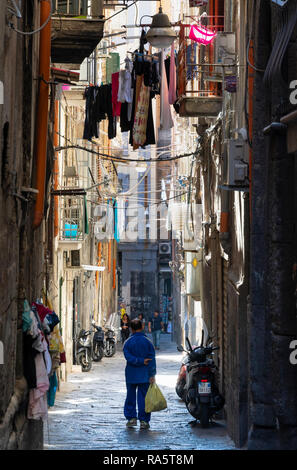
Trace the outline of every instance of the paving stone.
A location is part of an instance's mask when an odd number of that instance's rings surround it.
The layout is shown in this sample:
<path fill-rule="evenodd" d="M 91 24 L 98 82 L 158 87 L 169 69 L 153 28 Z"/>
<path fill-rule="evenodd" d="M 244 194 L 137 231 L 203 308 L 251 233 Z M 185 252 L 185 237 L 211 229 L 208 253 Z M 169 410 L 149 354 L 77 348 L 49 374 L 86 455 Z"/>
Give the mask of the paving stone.
<path fill-rule="evenodd" d="M 152 414 L 150 430 L 126 429 L 126 420 L 123 414 L 123 407 L 126 395 L 125 377 L 124 373 L 125 361 L 120 343 L 116 355 L 111 358 L 103 358 L 102 362 L 93 364 L 91 371 L 87 373 L 82 373 L 76 368 L 75 372 L 69 375 L 67 384 L 61 384 L 61 390 L 57 393 L 55 406 L 49 410 L 49 419 L 44 430 L 45 442 L 44 449 L 85 450 L 161 450 L 165 449 L 176 450 L 224 450 L 235 449 L 234 444 L 227 434 L 225 421 L 217 421 L 207 429 L 201 429 L 199 422 L 196 427 L 190 427 L 189 422 L 194 420 L 188 412 L 184 404 L 177 396 L 175 392 L 175 384 L 180 365 L 182 354 L 177 351 L 175 343 L 171 342 L 170 335 L 163 334 L 161 338 L 161 350 L 157 352 L 157 375 L 156 380 L 167 400 L 168 410 Z"/>

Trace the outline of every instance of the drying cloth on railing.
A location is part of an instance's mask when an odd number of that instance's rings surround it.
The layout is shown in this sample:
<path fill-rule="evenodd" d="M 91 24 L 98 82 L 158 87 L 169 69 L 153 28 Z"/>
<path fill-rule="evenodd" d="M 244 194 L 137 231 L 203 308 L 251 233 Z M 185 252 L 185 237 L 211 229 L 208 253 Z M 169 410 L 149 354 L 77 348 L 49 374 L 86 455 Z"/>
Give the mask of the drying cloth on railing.
<path fill-rule="evenodd" d="M 204 45 L 209 45 L 212 41 L 216 36 L 216 32 L 214 32 L 200 25 L 192 25 L 190 29 L 189 38 L 194 41 Z"/>
<path fill-rule="evenodd" d="M 169 93 L 169 104 L 174 104 L 176 100 L 176 68 L 175 59 L 174 42 L 171 47 L 170 66 L 170 74 Z"/>
<path fill-rule="evenodd" d="M 164 53 L 162 50 L 161 57 L 161 82 L 160 105 L 160 129 L 164 130 L 168 130 L 172 128 L 174 124 L 172 119 L 170 106 L 168 98 L 168 86 L 165 67 L 164 58 Z"/>

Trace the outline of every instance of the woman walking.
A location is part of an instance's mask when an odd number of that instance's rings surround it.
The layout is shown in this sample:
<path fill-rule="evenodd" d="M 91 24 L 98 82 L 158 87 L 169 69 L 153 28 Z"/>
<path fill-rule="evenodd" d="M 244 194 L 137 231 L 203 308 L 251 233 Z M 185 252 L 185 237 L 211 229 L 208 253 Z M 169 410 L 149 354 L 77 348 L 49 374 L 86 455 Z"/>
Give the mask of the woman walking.
<path fill-rule="evenodd" d="M 124 343 L 128 338 L 130 334 L 130 320 L 128 315 L 126 314 L 124 314 L 121 320 L 121 335 L 123 345 Z"/>

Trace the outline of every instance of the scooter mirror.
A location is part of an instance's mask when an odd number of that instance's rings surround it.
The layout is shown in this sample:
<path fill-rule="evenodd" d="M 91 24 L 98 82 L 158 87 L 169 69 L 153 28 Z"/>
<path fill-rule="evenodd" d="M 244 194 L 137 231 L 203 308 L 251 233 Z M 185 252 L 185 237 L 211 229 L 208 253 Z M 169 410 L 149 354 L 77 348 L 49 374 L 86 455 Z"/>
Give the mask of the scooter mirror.
<path fill-rule="evenodd" d="M 184 352 L 184 350 L 182 346 L 180 344 L 178 347 L 177 345 L 177 350 L 180 352 Z"/>

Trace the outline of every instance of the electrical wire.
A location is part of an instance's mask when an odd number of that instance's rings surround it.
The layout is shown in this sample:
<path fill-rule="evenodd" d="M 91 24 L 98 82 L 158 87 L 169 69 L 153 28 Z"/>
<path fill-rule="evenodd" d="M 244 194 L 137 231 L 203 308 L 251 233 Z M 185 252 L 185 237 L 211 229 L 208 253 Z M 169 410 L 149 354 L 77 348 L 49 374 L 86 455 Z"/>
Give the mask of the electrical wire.
<path fill-rule="evenodd" d="M 165 200 L 160 200 L 149 205 L 148 207 L 149 207 L 160 204 L 161 203 L 165 203 L 169 201 L 177 198 L 183 195 L 187 194 L 187 192 L 184 192 L 169 198 Z M 139 209 L 139 206 L 135 207 L 129 207 L 117 208 L 117 210 L 121 210 L 119 209 L 126 210 L 134 210 Z M 99 203 L 90 201 L 91 203 L 99 205 L 97 204 Z"/>
<path fill-rule="evenodd" d="M 148 174 L 151 169 L 151 166 L 149 166 L 146 171 L 142 177 L 133 188 L 129 189 L 128 191 L 124 193 L 120 193 L 119 195 L 121 196 L 130 195 L 132 191 L 133 191 L 141 184 L 144 179 Z"/>
<path fill-rule="evenodd" d="M 44 1 L 48 1 L 46 2 L 50 3 L 50 12 L 48 17 L 44 23 L 36 30 L 28 32 L 23 31 L 19 30 L 10 22 L 8 25 L 12 31 L 13 31 L 19 34 L 26 35 L 31 35 L 35 34 L 39 32 L 47 25 L 50 20 L 53 13 L 53 1 L 51 0 L 41 0 Z"/>
<path fill-rule="evenodd" d="M 56 152 L 73 148 L 79 149 L 102 157 L 102 159 L 108 160 L 120 163 L 123 162 L 148 162 L 146 163 L 153 162 L 168 162 L 192 156 L 197 154 L 197 151 L 186 154 L 180 155 L 178 155 L 174 157 L 165 158 L 161 159 L 156 158 L 154 159 L 133 159 L 113 156 L 109 155 L 89 149 L 85 147 L 73 144 L 74 145 L 55 147 L 54 150 Z"/>

